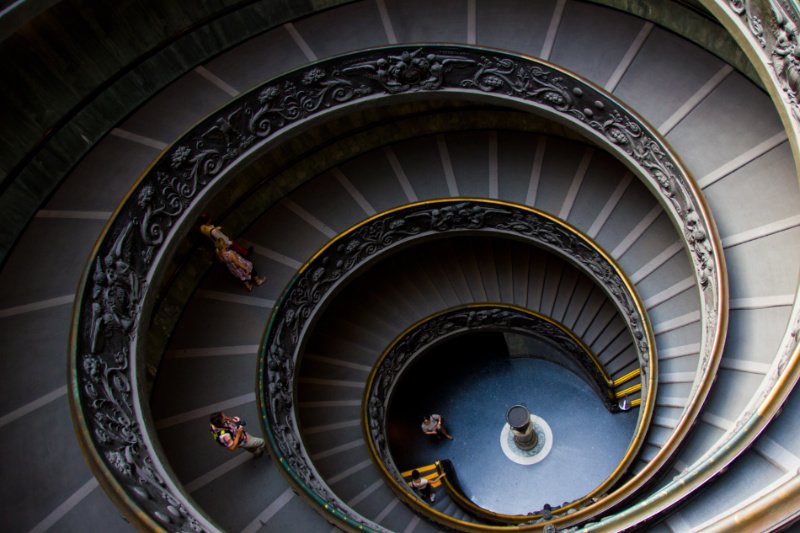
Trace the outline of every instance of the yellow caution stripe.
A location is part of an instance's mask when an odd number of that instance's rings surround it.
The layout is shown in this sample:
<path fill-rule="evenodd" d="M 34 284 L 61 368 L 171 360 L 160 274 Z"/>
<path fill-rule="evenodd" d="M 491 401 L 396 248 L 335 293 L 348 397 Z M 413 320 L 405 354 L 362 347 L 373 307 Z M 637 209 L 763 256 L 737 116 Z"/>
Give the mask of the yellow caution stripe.
<path fill-rule="evenodd" d="M 429 480 L 431 480 L 438 477 L 438 473 L 436 469 L 436 463 L 416 468 L 401 472 L 401 476 L 408 482 L 410 483 L 413 470 L 418 470 L 423 477 Z M 430 485 L 434 488 L 440 487 L 442 481 L 438 480 L 430 483 L 432 484 Z"/>

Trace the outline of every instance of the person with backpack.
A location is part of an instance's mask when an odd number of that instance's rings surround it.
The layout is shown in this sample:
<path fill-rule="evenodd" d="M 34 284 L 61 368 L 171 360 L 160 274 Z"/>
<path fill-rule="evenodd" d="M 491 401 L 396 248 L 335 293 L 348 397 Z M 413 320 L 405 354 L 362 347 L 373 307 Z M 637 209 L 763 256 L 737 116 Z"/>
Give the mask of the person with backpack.
<path fill-rule="evenodd" d="M 422 477 L 419 471 L 415 469 L 412 472 L 412 479 L 409 485 L 416 494 L 423 499 L 429 501 L 432 505 L 435 501 L 435 494 L 432 489 L 432 484 L 440 480 L 440 479 L 445 476 L 444 472 L 430 481 L 424 477 Z"/>
<path fill-rule="evenodd" d="M 210 428 L 213 438 L 221 445 L 225 447 L 230 451 L 234 451 L 239 448 L 245 449 L 256 457 L 260 457 L 265 452 L 265 440 L 248 434 L 245 428 L 246 422 L 240 418 L 235 416 L 230 417 L 221 412 L 216 412 L 210 416 Z"/>

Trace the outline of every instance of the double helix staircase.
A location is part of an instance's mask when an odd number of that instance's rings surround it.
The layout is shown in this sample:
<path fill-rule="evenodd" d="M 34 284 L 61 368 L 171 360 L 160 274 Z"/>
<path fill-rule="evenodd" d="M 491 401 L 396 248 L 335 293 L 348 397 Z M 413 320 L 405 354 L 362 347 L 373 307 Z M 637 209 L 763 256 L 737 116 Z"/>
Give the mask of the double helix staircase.
<path fill-rule="evenodd" d="M 135 106 L 88 149 L 19 233 L 0 270 L 0 364 L 9 378 L 1 396 L 0 426 L 22 437 L 4 439 L 2 500 L 7 511 L 0 522 L 7 531 L 130 530 L 87 466 L 70 420 L 71 389 L 63 376 L 75 292 L 104 225 L 151 162 L 202 118 L 265 80 L 334 56 L 392 44 L 451 43 L 500 49 L 543 59 L 583 77 L 635 111 L 662 136 L 700 187 L 720 235 L 728 276 L 727 340 L 705 404 L 680 443 L 671 442 L 687 422 L 682 418 L 698 392 L 703 320 L 698 284 L 684 238 L 653 191 L 597 143 L 538 116 L 484 102 L 424 104 L 404 102 L 413 111 L 374 124 L 365 119 L 346 136 L 297 137 L 320 149 L 282 171 L 303 178 L 276 180 L 267 202 L 258 194 L 220 212 L 253 250 L 253 261 L 268 282 L 249 293 L 220 266 L 208 261 L 177 266 L 173 286 L 194 278 L 161 357 L 148 371 L 153 378 L 151 397 L 138 397 L 152 443 L 173 483 L 216 526 L 230 531 L 330 530 L 335 527 L 294 491 L 275 460 L 225 452 L 210 439 L 206 421 L 213 410 L 236 412 L 259 433 L 255 370 L 265 327 L 287 284 L 310 258 L 336 236 L 376 214 L 417 202 L 451 198 L 483 198 L 528 206 L 561 219 L 597 243 L 623 269 L 647 311 L 658 357 L 657 392 L 650 426 L 630 473 L 644 472 L 667 446 L 671 454 L 638 497 L 602 528 L 621 529 L 641 519 L 655 531 L 686 531 L 727 524 L 731 515 L 793 482 L 800 466 L 797 398 L 790 396 L 781 413 L 728 467 L 720 462 L 679 507 L 650 512 L 638 502 L 675 493 L 673 478 L 694 473 L 728 439 L 727 432 L 747 425 L 752 399 L 781 385 L 770 369 L 784 366 L 797 285 L 799 192 L 790 140 L 772 101 L 753 79 L 752 69 L 730 50 L 724 60 L 667 28 L 669 19 L 646 19 L 599 3 L 568 0 L 532 2 L 470 0 L 441 2 L 364 0 L 288 15 L 266 2 L 235 4 L 190 35 L 202 42 L 210 30 L 246 26 L 250 37 L 235 46 L 220 44 L 201 61 L 174 68 L 179 77 Z M 565 325 L 593 350 L 615 380 L 638 366 L 633 342 L 617 310 L 579 267 L 512 239 L 449 239 L 373 268 L 345 289 L 318 322 L 297 368 L 298 427 L 309 459 L 338 498 L 362 517 L 392 532 L 440 530 L 396 496 L 370 455 L 361 425 L 363 391 L 374 363 L 393 339 L 414 323 L 445 309 L 485 302 L 515 305 L 542 313 Z M 720 28 L 689 5 L 669 3 L 675 15 L 714 31 Z M 179 253 L 204 257 L 211 243 L 192 228 Z M 449 501 L 441 503 L 446 515 L 472 520 Z M 252 13 L 274 13 L 274 19 L 244 20 Z"/>

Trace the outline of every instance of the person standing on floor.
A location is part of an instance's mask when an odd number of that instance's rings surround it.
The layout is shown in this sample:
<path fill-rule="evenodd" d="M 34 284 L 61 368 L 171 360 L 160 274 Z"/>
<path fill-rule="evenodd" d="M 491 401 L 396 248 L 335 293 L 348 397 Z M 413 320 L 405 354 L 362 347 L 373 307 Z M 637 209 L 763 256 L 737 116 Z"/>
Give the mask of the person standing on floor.
<path fill-rule="evenodd" d="M 252 263 L 233 250 L 227 247 L 223 239 L 218 239 L 215 246 L 218 259 L 225 264 L 231 274 L 235 277 L 243 282 L 248 291 L 252 291 L 253 287 L 262 285 L 266 281 L 264 277 L 257 274 Z"/>
<path fill-rule="evenodd" d="M 419 470 L 412 470 L 412 479 L 409 485 L 412 489 L 417 494 L 422 498 L 429 501 L 431 504 L 435 502 L 435 494 L 432 488 L 432 484 L 440 480 L 445 474 L 443 473 L 431 480 L 430 481 L 424 477 L 421 476 Z"/>
<path fill-rule="evenodd" d="M 423 433 L 439 438 L 443 437 L 452 440 L 453 438 L 444 427 L 442 417 L 438 414 L 433 414 L 429 416 L 424 416 L 421 426 Z"/>
<path fill-rule="evenodd" d="M 265 440 L 248 434 L 245 428 L 246 422 L 240 418 L 235 416 L 230 417 L 221 412 L 217 412 L 210 416 L 210 429 L 215 440 L 230 451 L 234 451 L 239 448 L 245 449 L 256 457 L 260 457 L 265 452 Z"/>

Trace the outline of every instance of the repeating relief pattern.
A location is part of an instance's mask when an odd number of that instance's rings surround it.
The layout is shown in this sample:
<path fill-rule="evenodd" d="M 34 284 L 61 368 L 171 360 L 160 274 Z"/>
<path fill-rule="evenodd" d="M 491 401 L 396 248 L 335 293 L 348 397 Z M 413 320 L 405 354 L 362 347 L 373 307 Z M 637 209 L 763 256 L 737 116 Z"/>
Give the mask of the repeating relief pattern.
<path fill-rule="evenodd" d="M 800 120 L 800 101 L 798 93 L 800 89 L 800 49 L 798 41 L 798 25 L 800 25 L 800 15 L 790 0 L 728 0 L 728 6 L 735 16 L 744 21 L 752 37 L 759 44 L 767 58 L 767 63 L 771 68 L 784 94 L 784 98 L 796 120 Z"/>
<path fill-rule="evenodd" d="M 588 241 L 565 225 L 532 210 L 500 202 L 474 200 L 464 201 L 454 199 L 424 202 L 374 218 L 350 232 L 341 235 L 320 253 L 293 280 L 275 309 L 264 343 L 264 367 L 261 377 L 265 396 L 267 427 L 281 455 L 304 484 L 331 504 L 343 505 L 321 480 L 302 446 L 294 406 L 294 365 L 302 350 L 305 332 L 328 297 L 335 293 L 336 288 L 368 263 L 410 241 L 461 233 L 484 233 L 524 239 L 536 245 L 546 247 L 577 265 L 605 290 L 626 324 L 636 351 L 641 372 L 642 398 L 647 396 L 647 385 L 654 354 L 651 350 L 648 321 L 638 307 L 621 274 L 607 258 Z M 383 434 L 383 396 L 369 399 L 370 430 L 385 458 L 389 458 Z M 483 311 L 479 312 L 463 312 L 466 327 L 480 327 L 491 320 L 504 319 L 512 328 L 521 320 L 519 313 Z M 384 394 L 401 369 L 404 358 L 392 357 L 381 371 L 377 387 Z M 450 324 L 436 320 L 430 323 L 433 327 L 420 328 L 416 340 L 423 344 L 432 341 L 434 333 L 443 334 Z M 535 330 L 545 327 L 528 319 L 526 324 Z M 565 336 L 563 332 L 549 331 L 555 340 Z"/>
<path fill-rule="evenodd" d="M 156 452 L 147 446 L 142 427 L 133 410 L 138 361 L 143 360 L 138 341 L 143 298 L 155 269 L 154 259 L 169 242 L 171 233 L 203 190 L 245 155 L 292 125 L 339 106 L 402 94 L 442 91 L 491 95 L 528 104 L 555 114 L 604 138 L 609 148 L 631 161 L 661 195 L 662 203 L 685 234 L 702 290 L 707 344 L 700 350 L 703 366 L 708 364 L 720 295 L 717 279 L 718 257 L 710 242 L 711 230 L 688 179 L 660 141 L 609 96 L 548 65 L 494 51 L 448 46 L 420 46 L 378 49 L 337 58 L 282 77 L 240 97 L 199 124 L 166 152 L 145 176 L 116 216 L 92 259 L 93 269 L 84 285 L 78 317 L 72 379 L 89 447 L 129 498 L 163 526 L 175 530 L 198 530 L 206 523 L 182 495 L 163 481 Z M 293 376 L 292 352 L 272 346 L 268 355 L 269 380 L 267 405 L 271 405 L 281 448 L 292 470 L 306 471 L 295 433 L 291 411 L 277 407 L 290 403 L 290 382 L 274 382 L 273 375 Z M 322 285 L 333 281 L 344 264 L 320 264 L 298 285 L 295 297 L 307 302 L 296 306 L 294 317 L 286 316 L 279 328 L 289 339 L 300 335 L 302 318 L 312 311 L 314 297 Z M 391 232 L 392 238 L 417 226 L 410 224 L 361 237 L 343 262 L 358 261 L 359 254 L 366 254 Z M 300 475 L 303 482 L 324 494 L 325 490 L 309 475 Z M 630 307 L 622 291 L 615 295 L 623 310 Z M 428 217 L 449 217 L 454 213 L 442 212 Z"/>

